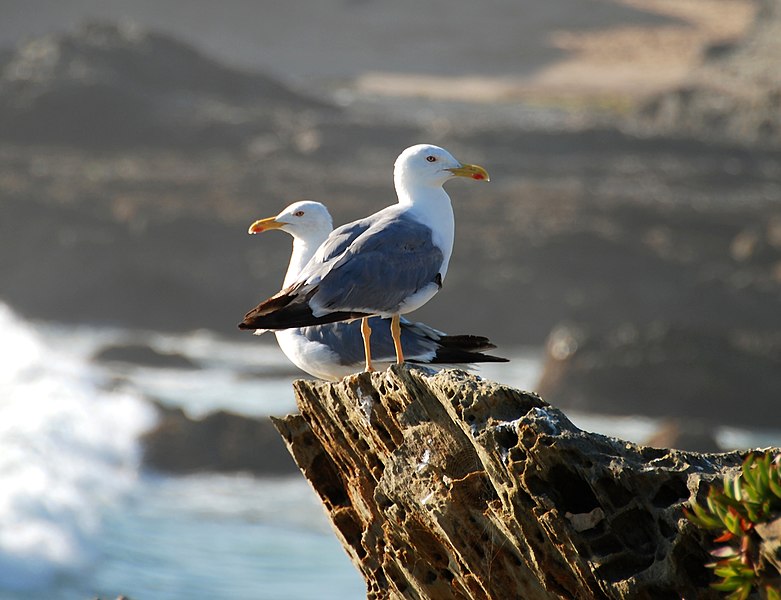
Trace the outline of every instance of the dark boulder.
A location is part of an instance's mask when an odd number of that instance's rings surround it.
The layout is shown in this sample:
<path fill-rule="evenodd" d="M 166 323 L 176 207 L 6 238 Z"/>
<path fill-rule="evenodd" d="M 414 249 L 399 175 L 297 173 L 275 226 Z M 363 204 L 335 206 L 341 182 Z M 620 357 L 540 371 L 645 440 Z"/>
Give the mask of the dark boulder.
<path fill-rule="evenodd" d="M 209 471 L 226 472 L 244 471 L 259 475 L 279 475 L 297 472 L 296 467 L 270 420 L 266 418 L 251 418 L 224 411 L 214 412 L 200 419 L 188 418 L 181 409 L 163 409 L 161 417 L 155 428 L 142 437 L 144 466 L 160 471 L 179 474 Z"/>

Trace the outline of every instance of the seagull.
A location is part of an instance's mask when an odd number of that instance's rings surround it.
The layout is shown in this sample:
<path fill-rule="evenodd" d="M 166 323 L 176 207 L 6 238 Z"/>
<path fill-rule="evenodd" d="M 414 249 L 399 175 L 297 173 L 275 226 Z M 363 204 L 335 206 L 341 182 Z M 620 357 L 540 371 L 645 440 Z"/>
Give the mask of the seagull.
<path fill-rule="evenodd" d="M 364 359 L 364 349 L 362 341 L 360 323 L 356 321 L 344 322 L 274 331 L 280 348 L 297 367 L 320 379 L 335 381 L 360 370 Z M 247 233 L 256 234 L 271 230 L 281 230 L 293 236 L 293 248 L 283 287 L 287 287 L 294 281 L 320 245 L 332 231 L 332 217 L 322 202 L 300 201 L 290 205 L 275 216 L 255 221 L 250 227 Z M 468 335 L 451 336 L 421 323 L 413 323 L 403 318 L 400 323 L 401 339 L 408 361 L 421 364 L 446 364 L 492 362 L 506 362 L 508 360 L 479 352 L 496 347 L 486 337 Z M 395 350 L 387 319 L 373 317 L 368 321 L 373 332 L 371 343 L 372 353 L 378 363 L 393 363 Z"/>
<path fill-rule="evenodd" d="M 454 217 L 449 197 L 442 187 L 453 176 L 489 181 L 488 173 L 480 166 L 460 163 L 445 149 L 430 144 L 420 144 L 406 149 L 398 157 L 394 166 L 394 182 L 399 202 L 370 216 L 339 227 L 329 235 L 295 279 L 276 294 L 247 313 L 238 328 L 276 330 L 309 326 L 361 318 L 361 331 L 364 343 L 365 371 L 372 371 L 369 317 L 375 315 L 391 319 L 390 326 L 397 362 L 404 363 L 404 357 L 400 336 L 400 316 L 421 307 L 439 291 L 448 269 L 454 238 Z"/>

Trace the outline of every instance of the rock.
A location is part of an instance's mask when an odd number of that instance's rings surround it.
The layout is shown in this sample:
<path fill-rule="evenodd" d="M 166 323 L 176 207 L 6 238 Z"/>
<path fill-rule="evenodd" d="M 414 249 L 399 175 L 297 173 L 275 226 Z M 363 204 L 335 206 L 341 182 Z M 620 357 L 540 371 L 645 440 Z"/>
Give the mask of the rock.
<path fill-rule="evenodd" d="M 650 448 L 578 430 L 563 413 L 538 397 L 458 371 L 445 371 L 433 376 L 404 366 L 394 366 L 386 372 L 356 375 L 333 384 L 299 381 L 294 384 L 300 414 L 274 420 L 306 478 L 318 493 L 347 552 L 366 579 L 369 598 L 584 599 L 719 598 L 719 593 L 709 589 L 703 534 L 682 517 L 682 504 L 704 492 L 708 483 L 736 470 L 743 460 L 740 453 L 708 455 Z"/>
<path fill-rule="evenodd" d="M 201 368 L 186 356 L 176 353 L 164 353 L 144 344 L 124 344 L 104 347 L 95 354 L 92 359 L 99 362 L 115 362 L 159 368 L 196 369 Z"/>
<path fill-rule="evenodd" d="M 230 68 L 209 59 L 190 46 L 169 36 L 144 30 L 135 25 L 92 22 L 84 25 L 72 33 L 44 36 L 23 44 L 6 63 L 0 74 L 0 138 L 28 143 L 64 143 L 96 148 L 124 148 L 136 145 L 148 145 L 183 148 L 206 142 L 211 146 L 234 146 L 257 135 L 273 131 L 274 114 L 293 114 L 313 107 L 326 108 L 325 104 L 296 93 L 269 77 Z"/>
<path fill-rule="evenodd" d="M 781 394 L 781 341 L 775 331 L 767 334 L 708 332 L 658 322 L 645 325 L 623 324 L 605 332 L 590 333 L 584 328 L 560 325 L 548 340 L 542 376 L 536 390 L 561 407 L 602 414 L 638 414 L 659 417 L 673 415 L 711 425 L 724 424 L 751 427 L 781 427 L 781 412 L 768 409 L 776 405 Z"/>
<path fill-rule="evenodd" d="M 222 411 L 212 413 L 200 419 L 192 419 L 186 416 L 181 409 L 171 409 L 161 408 L 162 415 L 156 427 L 142 437 L 144 466 L 160 471 L 180 474 L 207 471 L 229 472 L 244 471 L 260 475 L 280 475 L 294 472 L 295 466 L 269 419 L 256 419 Z"/>

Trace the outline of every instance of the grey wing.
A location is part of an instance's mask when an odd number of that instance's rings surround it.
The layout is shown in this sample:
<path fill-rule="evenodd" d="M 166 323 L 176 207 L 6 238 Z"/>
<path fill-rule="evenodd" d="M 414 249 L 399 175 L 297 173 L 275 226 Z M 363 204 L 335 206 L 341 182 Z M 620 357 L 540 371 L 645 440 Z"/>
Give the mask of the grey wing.
<path fill-rule="evenodd" d="M 346 224 L 333 230 L 300 272 L 293 286 L 300 288 L 309 284 L 316 285 L 324 275 L 328 273 L 334 264 L 343 254 L 352 243 L 372 225 L 368 218 Z"/>
<path fill-rule="evenodd" d="M 355 239 L 322 276 L 310 303 L 314 310 L 340 311 L 347 307 L 375 312 L 395 312 L 406 299 L 429 284 L 436 282 L 444 259 L 441 249 L 434 245 L 430 228 L 414 220 L 401 218 L 380 220 Z"/>
<path fill-rule="evenodd" d="M 313 257 L 314 263 L 326 263 L 342 254 L 356 238 L 367 230 L 371 224 L 368 219 L 362 219 L 341 226 L 333 230 L 319 248 Z"/>
<path fill-rule="evenodd" d="M 345 322 L 301 328 L 299 331 L 310 341 L 325 345 L 339 357 L 339 363 L 345 366 L 360 365 L 365 359 L 360 320 L 350 322 Z M 407 358 L 421 362 L 429 362 L 435 355 L 438 347 L 437 338 L 432 338 L 425 329 L 431 329 L 421 324 L 413 324 L 403 319 L 401 334 L 402 347 Z M 396 360 L 395 348 L 390 329 L 390 318 L 371 317 L 368 321 L 372 331 L 371 339 L 372 357 L 377 362 L 392 362 Z"/>
<path fill-rule="evenodd" d="M 400 319 L 400 324 L 403 330 L 409 331 L 412 334 L 421 338 L 425 338 L 436 341 L 448 335 L 444 332 L 436 329 L 421 322 L 413 322 L 402 316 Z"/>

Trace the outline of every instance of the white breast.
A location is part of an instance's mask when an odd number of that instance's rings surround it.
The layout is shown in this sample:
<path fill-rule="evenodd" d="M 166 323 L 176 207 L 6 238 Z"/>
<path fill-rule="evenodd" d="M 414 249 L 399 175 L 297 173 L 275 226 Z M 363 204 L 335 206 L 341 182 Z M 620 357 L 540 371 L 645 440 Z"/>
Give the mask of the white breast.
<path fill-rule="evenodd" d="M 443 254 L 443 262 L 440 272 L 443 280 L 447 272 L 454 242 L 455 227 L 453 209 L 449 198 L 443 188 L 429 189 L 424 192 L 418 191 L 414 203 L 410 204 L 409 213 L 418 221 L 429 227 L 432 231 L 432 240 L 435 246 L 439 247 Z"/>

